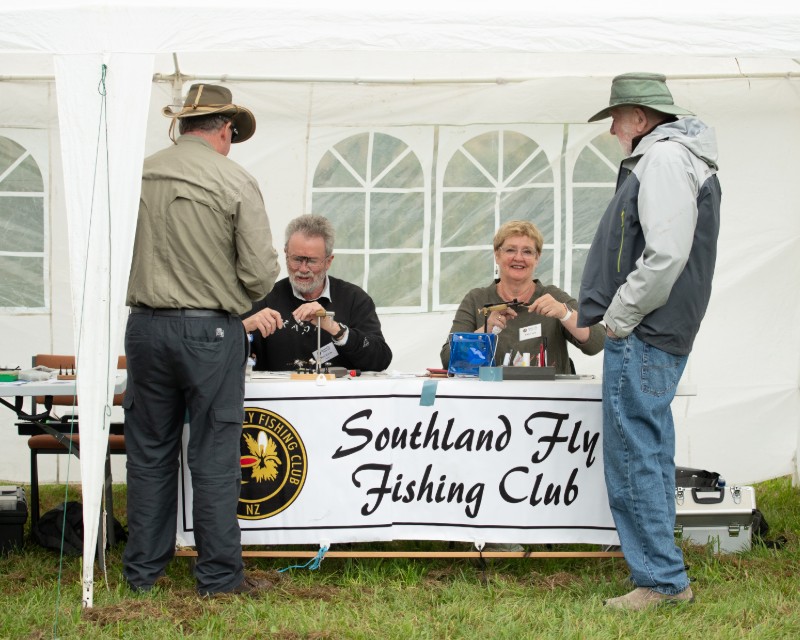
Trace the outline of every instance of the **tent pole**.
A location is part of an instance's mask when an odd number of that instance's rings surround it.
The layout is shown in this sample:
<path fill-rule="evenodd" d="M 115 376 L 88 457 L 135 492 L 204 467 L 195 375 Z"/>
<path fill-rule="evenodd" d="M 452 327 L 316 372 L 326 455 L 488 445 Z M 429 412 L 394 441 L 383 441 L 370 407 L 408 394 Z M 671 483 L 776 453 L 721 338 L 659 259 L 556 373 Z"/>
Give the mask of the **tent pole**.
<path fill-rule="evenodd" d="M 344 84 L 363 85 L 369 84 L 396 85 L 472 84 L 513 84 L 526 82 L 543 78 L 543 76 L 519 77 L 505 78 L 501 77 L 485 78 L 427 78 L 423 79 L 407 78 L 341 78 L 297 77 L 239 76 L 227 74 L 215 76 L 186 74 L 177 71 L 172 74 L 154 73 L 153 83 L 177 83 L 181 87 L 183 83 L 191 81 L 220 82 L 243 82 Z M 766 72 L 764 73 L 732 74 L 684 74 L 667 76 L 667 80 L 686 80 L 779 79 L 783 78 L 789 80 L 800 78 L 800 72 Z M 16 82 L 46 83 L 54 82 L 55 78 L 51 75 L 28 75 L 22 76 L 0 75 L 0 82 Z M 585 76 L 599 78 L 604 76 Z"/>

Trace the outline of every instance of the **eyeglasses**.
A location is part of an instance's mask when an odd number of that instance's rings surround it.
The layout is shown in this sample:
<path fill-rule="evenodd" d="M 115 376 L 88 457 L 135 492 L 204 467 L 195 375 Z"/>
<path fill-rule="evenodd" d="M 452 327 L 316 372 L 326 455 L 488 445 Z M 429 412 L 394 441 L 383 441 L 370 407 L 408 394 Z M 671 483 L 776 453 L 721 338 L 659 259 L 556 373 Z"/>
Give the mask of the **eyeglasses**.
<path fill-rule="evenodd" d="M 233 124 L 233 122 L 231 122 L 231 129 L 230 127 L 231 133 L 231 143 L 235 142 L 239 134 L 239 133 L 237 129 Z"/>
<path fill-rule="evenodd" d="M 307 264 L 309 268 L 313 269 L 321 265 L 328 258 L 315 258 L 304 256 L 288 256 L 288 261 L 293 268 L 298 268 L 304 264 Z"/>
<path fill-rule="evenodd" d="M 535 250 L 528 248 L 519 249 L 508 247 L 505 248 L 501 247 L 500 252 L 504 255 L 509 258 L 514 258 L 518 253 L 522 255 L 524 259 L 533 259 L 537 256 L 537 252 Z"/>

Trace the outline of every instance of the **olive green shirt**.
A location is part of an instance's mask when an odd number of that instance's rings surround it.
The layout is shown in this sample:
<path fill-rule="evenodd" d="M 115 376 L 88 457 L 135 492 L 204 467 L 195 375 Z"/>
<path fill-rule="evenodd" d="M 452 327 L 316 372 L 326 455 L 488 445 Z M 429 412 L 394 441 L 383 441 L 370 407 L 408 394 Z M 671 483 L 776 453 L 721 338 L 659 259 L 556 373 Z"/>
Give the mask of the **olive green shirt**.
<path fill-rule="evenodd" d="M 255 179 L 238 164 L 216 151 L 206 140 L 194 135 L 182 135 L 176 144 L 147 158 L 144 165 L 138 218 L 126 304 L 160 308 L 221 309 L 237 315 L 250 310 L 253 301 L 263 298 L 271 289 L 280 269 L 261 192 Z"/>

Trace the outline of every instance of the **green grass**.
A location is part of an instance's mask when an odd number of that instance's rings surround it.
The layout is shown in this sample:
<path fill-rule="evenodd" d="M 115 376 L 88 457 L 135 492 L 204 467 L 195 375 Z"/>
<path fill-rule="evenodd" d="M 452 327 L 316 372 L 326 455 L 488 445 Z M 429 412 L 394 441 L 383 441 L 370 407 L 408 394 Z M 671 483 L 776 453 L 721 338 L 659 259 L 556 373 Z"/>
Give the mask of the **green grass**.
<path fill-rule="evenodd" d="M 495 561 L 483 569 L 470 560 L 326 559 L 318 571 L 294 570 L 273 590 L 257 598 L 238 596 L 205 600 L 195 595 L 190 559 L 177 557 L 170 565 L 166 579 L 149 595 L 132 595 L 123 584 L 121 573 L 121 545 L 109 552 L 107 577 L 95 571 L 94 608 L 81 610 L 81 559 L 66 557 L 60 567 L 58 555 L 35 546 L 27 534 L 24 548 L 0 558 L 0 638 L 199 638 L 354 639 L 429 638 L 438 640 L 461 638 L 572 638 L 779 639 L 800 637 L 800 491 L 786 477 L 756 485 L 757 502 L 770 524 L 769 538 L 784 536 L 787 542 L 781 550 L 755 545 L 751 551 L 734 555 L 716 555 L 704 547 L 686 547 L 685 554 L 697 599 L 693 605 L 636 613 L 606 610 L 602 599 L 628 591 L 626 566 L 621 559 L 511 560 Z M 247 560 L 248 569 L 259 574 L 288 566 L 296 560 Z M 64 487 L 43 487 L 43 511 L 64 499 Z M 115 487 L 115 511 L 124 520 L 125 486 Z M 78 489 L 70 487 L 70 499 L 80 499 Z"/>

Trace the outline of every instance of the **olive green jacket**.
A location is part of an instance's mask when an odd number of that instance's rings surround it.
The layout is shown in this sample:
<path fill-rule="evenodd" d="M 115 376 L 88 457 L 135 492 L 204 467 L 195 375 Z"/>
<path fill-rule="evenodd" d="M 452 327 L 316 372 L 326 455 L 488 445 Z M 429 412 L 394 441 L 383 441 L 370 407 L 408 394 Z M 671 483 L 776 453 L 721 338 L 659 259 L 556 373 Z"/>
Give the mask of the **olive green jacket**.
<path fill-rule="evenodd" d="M 255 178 L 236 163 L 218 152 L 201 137 L 183 134 L 176 144 L 147 158 L 144 164 L 138 219 L 127 296 L 127 304 L 157 308 L 221 309 L 237 315 L 250 310 L 253 301 L 263 298 L 271 289 L 280 270 L 262 195 Z"/>
<path fill-rule="evenodd" d="M 506 328 L 499 334 L 495 353 L 496 364 L 502 364 L 505 354 L 511 352 L 512 362 L 517 353 L 529 353 L 533 359 L 538 353 L 543 336 L 547 338 L 547 362 L 555 367 L 557 373 L 570 373 L 569 357 L 567 347 L 568 341 L 588 355 L 595 355 L 603 349 L 605 338 L 605 329 L 600 323 L 590 327 L 590 338 L 584 343 L 579 343 L 558 319 L 530 313 L 523 306 L 517 309 L 518 316 L 508 321 Z M 468 292 L 457 310 L 450 332 L 473 332 L 484 325 L 484 315 L 478 311 L 485 305 L 496 304 L 503 302 L 496 290 L 496 282 L 487 287 L 474 289 Z M 548 293 L 556 300 L 567 304 L 570 308 L 575 309 L 578 303 L 567 293 L 552 285 L 545 286 L 537 278 L 535 290 L 527 304 Z M 539 336 L 521 340 L 520 328 L 540 325 Z M 450 335 L 442 348 L 440 355 L 443 367 L 448 368 L 450 357 Z"/>

